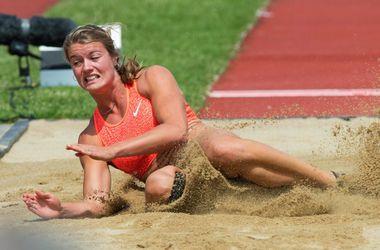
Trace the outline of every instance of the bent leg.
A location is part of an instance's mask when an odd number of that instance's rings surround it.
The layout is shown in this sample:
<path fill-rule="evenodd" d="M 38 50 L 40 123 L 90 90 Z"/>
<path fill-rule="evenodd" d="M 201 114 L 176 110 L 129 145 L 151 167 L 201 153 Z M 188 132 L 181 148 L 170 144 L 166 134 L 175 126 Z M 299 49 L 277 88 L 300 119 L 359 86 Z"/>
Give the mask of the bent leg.
<path fill-rule="evenodd" d="M 336 183 L 336 178 L 328 171 L 318 169 L 296 158 L 281 152 L 271 147 L 255 141 L 241 138 L 227 131 L 209 128 L 196 139 L 201 145 L 210 162 L 224 174 L 228 177 L 240 177 L 251 181 L 263 186 L 271 187 L 285 185 L 289 185 L 302 180 L 308 180 L 313 184 L 320 186 L 327 186 Z"/>
<path fill-rule="evenodd" d="M 145 185 L 145 197 L 147 203 L 159 203 L 161 204 L 171 202 L 179 198 L 182 194 L 184 186 L 184 178 L 183 178 L 179 177 L 179 172 L 184 177 L 184 175 L 180 169 L 171 165 L 169 165 L 156 170 L 150 174 L 146 180 Z"/>

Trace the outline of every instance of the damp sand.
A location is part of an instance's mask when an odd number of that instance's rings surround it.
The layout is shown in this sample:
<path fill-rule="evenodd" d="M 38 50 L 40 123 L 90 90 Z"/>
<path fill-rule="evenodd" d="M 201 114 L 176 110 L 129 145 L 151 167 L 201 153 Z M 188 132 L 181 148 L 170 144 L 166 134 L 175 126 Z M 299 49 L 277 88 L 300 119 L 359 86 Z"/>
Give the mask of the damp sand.
<path fill-rule="evenodd" d="M 335 121 L 325 135 L 330 138 L 319 138 L 321 145 L 314 145 L 313 153 L 303 158 L 313 164 L 328 169 L 336 169 L 347 174 L 340 179 L 336 187 L 323 190 L 301 185 L 289 188 L 268 189 L 237 180 L 228 180 L 212 167 L 197 144 L 192 143 L 178 151 L 175 163 L 185 169 L 187 181 L 184 195 L 171 205 L 145 207 L 143 184 L 115 169 L 111 169 L 113 179 L 114 201 L 118 206 L 111 216 L 96 219 L 73 219 L 42 221 L 26 211 L 20 199 L 22 194 L 36 189 L 52 192 L 65 201 L 81 199 L 83 172 L 77 159 L 12 162 L 0 161 L 0 173 L 3 179 L 0 183 L 0 222 L 4 229 L 11 230 L 14 240 L 20 243 L 24 239 L 39 243 L 43 237 L 46 244 L 58 249 L 250 249 L 375 249 L 380 243 L 378 239 L 380 232 L 380 196 L 380 169 L 378 156 L 380 139 L 380 123 L 372 122 L 355 127 L 349 122 Z M 263 123 L 246 121 L 242 123 L 227 124 L 225 128 L 238 133 L 243 129 L 259 130 L 262 125 L 269 129 L 278 125 L 277 121 Z M 324 140 L 334 140 L 336 152 L 328 156 L 321 151 L 331 144 L 324 146 Z"/>

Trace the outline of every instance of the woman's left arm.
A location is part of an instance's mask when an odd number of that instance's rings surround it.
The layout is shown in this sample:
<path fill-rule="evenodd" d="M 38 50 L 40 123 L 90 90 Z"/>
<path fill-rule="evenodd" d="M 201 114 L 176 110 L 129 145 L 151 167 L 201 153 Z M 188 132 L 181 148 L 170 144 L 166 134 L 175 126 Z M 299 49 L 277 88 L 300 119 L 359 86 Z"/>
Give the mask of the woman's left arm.
<path fill-rule="evenodd" d="M 145 81 L 140 81 L 138 88 L 139 92 L 151 100 L 154 112 L 159 125 L 143 134 L 125 142 L 119 143 L 114 145 L 116 153 L 116 157 L 143 154 L 163 151 L 177 144 L 185 142 L 187 139 L 187 119 L 184 99 L 182 94 L 174 77 L 169 70 L 161 66 L 150 66 L 144 73 Z"/>
<path fill-rule="evenodd" d="M 114 158 L 146 154 L 163 151 L 187 140 L 187 120 L 184 100 L 182 94 L 174 77 L 169 70 L 161 66 L 151 66 L 145 70 L 139 79 L 138 87 L 139 93 L 150 99 L 153 106 L 154 113 L 159 125 L 143 134 L 125 141 L 103 148 L 89 145 L 77 144 L 72 144 L 67 148 L 77 152 L 78 155 L 88 155 L 95 159 L 108 161 Z"/>

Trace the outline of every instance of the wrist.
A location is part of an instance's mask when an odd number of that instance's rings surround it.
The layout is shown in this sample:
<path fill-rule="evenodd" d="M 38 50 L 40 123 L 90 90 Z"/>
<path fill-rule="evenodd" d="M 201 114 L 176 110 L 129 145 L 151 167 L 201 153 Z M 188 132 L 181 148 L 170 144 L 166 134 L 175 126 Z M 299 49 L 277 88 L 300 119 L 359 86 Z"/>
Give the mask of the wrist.
<path fill-rule="evenodd" d="M 110 155 L 110 160 L 120 157 L 122 157 L 122 155 L 120 155 L 120 150 L 118 144 L 113 144 L 113 145 L 109 147 Z"/>
<path fill-rule="evenodd" d="M 60 207 L 56 210 L 57 214 L 54 218 L 66 218 L 65 213 L 65 209 L 63 204 L 60 204 Z"/>

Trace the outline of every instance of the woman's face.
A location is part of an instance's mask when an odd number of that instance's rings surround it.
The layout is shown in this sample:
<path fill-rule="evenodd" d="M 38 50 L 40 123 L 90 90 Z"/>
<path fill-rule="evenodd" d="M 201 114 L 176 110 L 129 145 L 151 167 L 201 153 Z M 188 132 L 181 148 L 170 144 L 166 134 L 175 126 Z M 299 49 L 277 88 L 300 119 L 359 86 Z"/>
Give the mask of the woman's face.
<path fill-rule="evenodd" d="M 68 51 L 69 62 L 72 68 L 77 81 L 82 88 L 90 92 L 99 93 L 106 91 L 108 87 L 112 85 L 118 74 L 115 69 L 114 65 L 117 63 L 116 58 L 112 58 L 101 42 L 91 42 L 86 44 L 76 43 L 71 45 Z"/>

